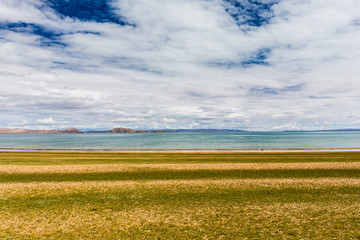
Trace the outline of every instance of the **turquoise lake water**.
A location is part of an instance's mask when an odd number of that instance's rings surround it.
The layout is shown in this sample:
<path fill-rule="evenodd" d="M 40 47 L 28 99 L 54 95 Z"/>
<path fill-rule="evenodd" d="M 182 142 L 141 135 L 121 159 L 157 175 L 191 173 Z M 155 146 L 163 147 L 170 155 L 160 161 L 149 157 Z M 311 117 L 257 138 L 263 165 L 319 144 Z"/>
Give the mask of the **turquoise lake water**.
<path fill-rule="evenodd" d="M 10 149 L 14 148 L 29 149 L 132 149 L 233 149 L 298 149 L 321 148 L 360 148 L 360 131 L 336 131 L 332 132 L 233 132 L 211 133 L 138 133 L 122 134 L 100 133 L 72 134 L 0 134 L 0 149 Z"/>

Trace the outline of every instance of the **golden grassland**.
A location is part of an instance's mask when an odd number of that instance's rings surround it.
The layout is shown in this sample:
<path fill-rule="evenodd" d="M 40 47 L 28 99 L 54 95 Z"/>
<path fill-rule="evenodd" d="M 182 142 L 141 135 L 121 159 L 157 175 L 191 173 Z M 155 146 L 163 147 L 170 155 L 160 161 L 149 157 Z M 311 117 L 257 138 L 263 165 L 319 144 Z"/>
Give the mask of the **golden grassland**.
<path fill-rule="evenodd" d="M 32 152 L 0 152 L 0 239 L 360 239 L 360 152 L 265 153 L 54 153 Z"/>

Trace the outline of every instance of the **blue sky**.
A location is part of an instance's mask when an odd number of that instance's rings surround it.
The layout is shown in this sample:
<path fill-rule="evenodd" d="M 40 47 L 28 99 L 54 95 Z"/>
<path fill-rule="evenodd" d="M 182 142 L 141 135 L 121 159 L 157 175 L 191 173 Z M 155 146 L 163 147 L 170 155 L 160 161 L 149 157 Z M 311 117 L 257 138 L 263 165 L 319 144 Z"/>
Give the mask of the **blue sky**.
<path fill-rule="evenodd" d="M 130 127 L 135 129 L 178 128 L 218 128 L 256 130 L 300 130 L 347 128 L 360 128 L 360 1 L 350 0 L 168 0 L 0 0 L 0 128 L 21 128 L 42 129 L 76 127 L 83 129 L 108 129 L 114 127 Z"/>

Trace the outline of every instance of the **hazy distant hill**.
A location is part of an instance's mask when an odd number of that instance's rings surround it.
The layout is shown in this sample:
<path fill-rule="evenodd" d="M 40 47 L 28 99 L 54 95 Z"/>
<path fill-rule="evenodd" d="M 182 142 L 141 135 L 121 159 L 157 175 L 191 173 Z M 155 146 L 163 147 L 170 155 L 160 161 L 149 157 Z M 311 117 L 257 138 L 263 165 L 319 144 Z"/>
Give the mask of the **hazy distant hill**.
<path fill-rule="evenodd" d="M 360 129 L 329 129 L 327 130 L 285 130 L 282 132 L 326 132 L 341 131 L 360 131 Z"/>
<path fill-rule="evenodd" d="M 112 133 L 166 133 L 185 132 L 246 132 L 242 130 L 238 130 L 218 129 L 171 129 L 151 130 L 134 130 L 130 128 L 114 128 L 111 130 L 107 132 Z M 91 132 L 95 132 L 93 131 L 88 131 Z"/>
<path fill-rule="evenodd" d="M 130 128 L 114 128 L 111 130 L 107 132 L 112 133 L 166 133 L 170 131 L 158 130 L 148 130 L 150 131 L 142 130 L 134 130 Z"/>
<path fill-rule="evenodd" d="M 135 133 L 135 130 L 128 128 L 114 128 L 111 130 L 107 132 L 111 133 Z"/>
<path fill-rule="evenodd" d="M 238 130 L 222 129 L 168 129 L 165 131 L 172 132 L 247 132 L 244 130 Z"/>
<path fill-rule="evenodd" d="M 84 133 L 80 130 L 75 128 L 70 128 L 62 130 L 53 129 L 49 130 L 40 130 L 22 129 L 17 129 L 1 128 L 0 130 L 0 134 L 52 134 L 71 133 Z"/>

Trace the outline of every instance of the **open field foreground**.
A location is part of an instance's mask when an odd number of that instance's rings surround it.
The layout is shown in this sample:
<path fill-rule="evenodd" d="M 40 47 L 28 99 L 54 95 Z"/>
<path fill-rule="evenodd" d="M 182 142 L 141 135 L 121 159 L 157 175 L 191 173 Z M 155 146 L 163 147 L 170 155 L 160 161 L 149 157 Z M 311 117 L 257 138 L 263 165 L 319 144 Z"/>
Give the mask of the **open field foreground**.
<path fill-rule="evenodd" d="M 0 239 L 260 239 L 360 239 L 360 152 L 263 153 L 55 153 L 33 152 L 0 152 Z"/>

